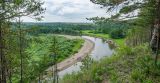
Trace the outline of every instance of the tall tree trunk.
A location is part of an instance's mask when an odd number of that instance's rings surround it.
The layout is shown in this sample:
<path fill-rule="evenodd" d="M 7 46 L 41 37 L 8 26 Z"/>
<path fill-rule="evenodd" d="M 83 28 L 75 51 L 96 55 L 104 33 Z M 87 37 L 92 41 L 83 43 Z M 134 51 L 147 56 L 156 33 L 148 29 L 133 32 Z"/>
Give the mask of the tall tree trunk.
<path fill-rule="evenodd" d="M 2 28 L 4 21 L 5 20 L 0 20 L 0 51 L 1 65 L 1 76 L 0 80 L 1 78 L 1 83 L 6 83 L 6 74 L 5 70 L 6 72 L 5 65 L 5 59 L 4 56 L 5 58 L 4 51 L 4 45 L 5 47 L 4 42 L 4 40 L 3 33 L 4 35 L 3 30 L 3 26 Z M 2 10 L 5 10 L 5 0 L 2 0 Z M 2 19 L 4 17 L 2 14 Z"/>
<path fill-rule="evenodd" d="M 41 83 L 41 75 L 39 73 L 38 83 Z"/>
<path fill-rule="evenodd" d="M 156 0 L 156 11 L 155 9 L 156 13 L 154 25 L 154 28 L 151 41 L 150 43 L 153 51 L 155 51 L 156 54 L 155 59 L 155 65 L 157 62 L 159 53 L 159 49 L 160 43 L 159 45 L 160 41 L 160 13 L 159 15 L 160 9 L 160 0 Z"/>
<path fill-rule="evenodd" d="M 21 69 L 20 74 L 20 83 L 23 83 L 23 53 L 22 55 L 23 45 L 22 47 L 23 44 L 22 39 L 22 35 L 21 24 L 20 17 L 19 16 L 18 21 L 19 35 L 19 46 L 20 50 L 19 48 L 20 60 L 20 71 Z"/>
<path fill-rule="evenodd" d="M 1 65 L 1 83 L 6 83 L 6 70 L 5 67 L 6 69 L 5 62 L 6 62 L 4 52 L 4 44 L 3 31 L 2 24 L 3 26 L 2 20 L 0 23 L 0 51 Z"/>
<path fill-rule="evenodd" d="M 2 72 L 3 68 L 1 67 L 3 67 L 2 60 L 3 59 L 2 56 L 3 55 L 2 50 L 3 49 L 2 46 L 3 45 L 2 42 L 2 24 L 0 20 L 0 83 L 2 83 L 2 75 L 3 77 Z"/>
<path fill-rule="evenodd" d="M 11 64 L 11 60 L 10 62 L 10 66 L 9 69 L 10 67 L 9 72 L 9 83 L 12 83 L 12 71 Z"/>
<path fill-rule="evenodd" d="M 54 38 L 53 42 L 54 40 L 54 76 L 53 83 L 58 83 L 58 76 L 57 63 L 57 56 L 58 54 L 56 50 L 59 48 L 57 48 L 58 46 L 57 41 L 55 37 Z"/>
<path fill-rule="evenodd" d="M 157 21 L 156 25 L 158 25 L 156 27 L 158 28 L 158 32 L 157 36 L 158 34 L 157 38 L 158 36 L 157 41 L 157 47 L 155 60 L 155 64 L 157 64 L 158 57 L 159 53 L 159 49 L 160 37 L 160 12 L 159 14 L 160 10 L 160 0 L 157 0 Z"/>

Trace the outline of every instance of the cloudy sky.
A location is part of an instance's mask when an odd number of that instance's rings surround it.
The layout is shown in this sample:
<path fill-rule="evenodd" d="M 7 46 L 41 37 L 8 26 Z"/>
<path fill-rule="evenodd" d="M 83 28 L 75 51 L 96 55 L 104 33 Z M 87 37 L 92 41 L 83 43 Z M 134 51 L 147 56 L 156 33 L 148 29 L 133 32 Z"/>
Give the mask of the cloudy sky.
<path fill-rule="evenodd" d="M 91 0 L 44 0 L 45 2 L 45 4 L 43 5 L 46 9 L 46 11 L 44 15 L 43 15 L 44 17 L 43 22 L 89 22 L 85 19 L 88 17 L 92 17 L 101 16 L 106 17 L 110 15 L 108 14 L 106 14 L 106 9 L 103 9 L 99 7 L 101 6 L 92 3 L 92 2 L 89 1 Z M 34 22 L 36 21 L 30 18 L 25 17 L 24 16 L 23 21 L 30 22 Z"/>

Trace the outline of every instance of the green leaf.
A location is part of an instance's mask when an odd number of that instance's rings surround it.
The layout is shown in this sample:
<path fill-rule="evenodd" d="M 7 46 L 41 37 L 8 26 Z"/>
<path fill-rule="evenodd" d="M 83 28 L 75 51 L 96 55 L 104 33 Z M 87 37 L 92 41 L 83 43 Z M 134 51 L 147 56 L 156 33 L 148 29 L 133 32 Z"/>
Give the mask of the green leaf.
<path fill-rule="evenodd" d="M 14 2 L 16 5 L 20 5 L 22 2 L 22 0 L 14 0 Z"/>

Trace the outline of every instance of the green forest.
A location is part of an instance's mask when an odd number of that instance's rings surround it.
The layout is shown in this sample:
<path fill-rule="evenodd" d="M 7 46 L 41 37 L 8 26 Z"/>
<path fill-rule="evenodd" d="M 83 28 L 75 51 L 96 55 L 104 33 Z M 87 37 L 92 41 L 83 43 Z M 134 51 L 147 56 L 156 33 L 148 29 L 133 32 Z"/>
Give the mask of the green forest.
<path fill-rule="evenodd" d="M 73 0 L 68 3 L 63 0 L 62 1 L 56 0 L 0 0 L 0 83 L 160 83 L 160 0 L 86 0 L 82 2 L 78 0 L 74 2 Z M 75 8 L 76 7 L 84 8 L 80 5 L 85 3 L 92 4 L 88 6 L 87 4 L 88 8 L 93 7 L 91 14 L 87 9 L 82 11 Z M 104 16 L 92 16 L 94 10 L 97 15 L 101 13 L 97 11 L 102 9 L 106 11 Z M 57 13 L 51 17 L 53 17 L 52 21 L 46 21 L 47 16 L 51 11 Z M 76 22 L 78 18 L 82 17 L 77 15 L 87 16 L 82 18 L 86 21 L 80 20 Z M 53 7 L 48 8 L 47 4 L 55 5 L 55 11 Z M 29 18 L 29 21 L 23 17 L 28 17 L 35 20 L 33 23 Z M 64 8 L 67 4 L 71 6 Z M 59 9 L 58 6 L 65 6 Z M 74 8 L 69 10 L 69 7 Z M 62 11 L 62 8 L 67 9 Z M 135 16 L 134 13 L 139 13 Z M 60 13 L 56 11 L 61 10 Z M 108 18 L 107 15 L 111 15 Z M 60 17 L 60 20 L 56 19 Z M 72 19 L 66 21 L 66 19 Z M 56 4 L 51 4 L 55 2 Z"/>

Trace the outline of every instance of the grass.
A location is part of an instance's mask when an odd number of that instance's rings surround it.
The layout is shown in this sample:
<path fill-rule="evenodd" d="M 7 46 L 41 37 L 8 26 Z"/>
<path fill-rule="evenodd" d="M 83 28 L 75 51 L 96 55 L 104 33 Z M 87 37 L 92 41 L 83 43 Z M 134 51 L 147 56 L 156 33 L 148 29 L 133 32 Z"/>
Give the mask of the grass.
<path fill-rule="evenodd" d="M 115 43 L 121 47 L 125 46 L 125 39 L 112 39 L 114 42 L 117 42 Z"/>
<path fill-rule="evenodd" d="M 105 39 L 108 39 L 109 37 L 109 35 L 107 34 L 98 33 L 94 33 L 90 30 L 85 30 L 81 32 L 85 35 L 91 36 L 98 37 Z"/>
<path fill-rule="evenodd" d="M 76 53 L 77 53 L 80 48 L 81 48 L 83 43 L 84 43 L 84 40 L 82 39 L 77 39 L 79 40 L 75 46 L 73 48 L 73 52 Z"/>
<path fill-rule="evenodd" d="M 117 45 L 121 47 L 125 45 L 125 39 L 113 39 L 108 35 L 110 34 L 98 33 L 93 33 L 93 31 L 89 30 L 86 30 L 82 31 L 82 34 L 90 36 L 97 37 L 101 38 L 105 40 L 110 39 L 114 41 Z"/>
<path fill-rule="evenodd" d="M 154 60 L 151 55 L 152 55 L 151 50 L 149 49 L 147 44 L 143 45 L 132 48 L 126 46 L 122 48 L 118 49 L 117 53 L 113 56 L 109 57 L 107 57 L 98 62 L 93 62 L 89 68 L 83 71 L 77 72 L 79 73 L 74 73 L 70 75 L 66 75 L 61 81 L 61 83 L 159 83 L 160 81 L 160 63 L 157 67 L 156 65 L 155 67 Z"/>

